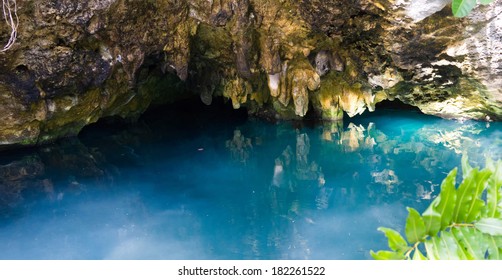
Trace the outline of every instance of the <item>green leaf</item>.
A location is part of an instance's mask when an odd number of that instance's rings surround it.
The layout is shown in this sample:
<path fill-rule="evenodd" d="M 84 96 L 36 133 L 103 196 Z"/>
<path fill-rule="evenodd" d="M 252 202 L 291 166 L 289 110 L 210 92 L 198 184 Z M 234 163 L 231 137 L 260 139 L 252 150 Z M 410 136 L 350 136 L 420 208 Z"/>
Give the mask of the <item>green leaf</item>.
<path fill-rule="evenodd" d="M 485 188 L 487 181 L 491 174 L 491 171 L 487 170 L 480 171 L 477 169 L 471 169 L 460 185 L 457 191 L 457 197 L 454 211 L 453 212 L 453 221 L 457 223 L 470 223 L 479 217 L 481 213 L 481 209 L 485 206 L 485 202 L 480 198 Z"/>
<path fill-rule="evenodd" d="M 422 241 L 426 236 L 426 230 L 425 226 L 424 221 L 420 215 L 415 209 L 408 207 L 407 208 L 409 214 L 406 221 L 405 230 L 405 234 L 410 244 L 413 244 L 419 241 Z"/>
<path fill-rule="evenodd" d="M 463 258 L 465 259 L 465 255 L 459 248 L 458 243 L 451 232 L 442 231 L 440 236 L 435 236 L 425 241 L 425 245 L 428 257 L 431 259 L 440 260 L 459 260 Z"/>
<path fill-rule="evenodd" d="M 502 216 L 499 205 L 502 201 L 502 192 L 499 191 L 502 185 L 502 160 L 500 160 L 495 163 L 492 159 L 488 158 L 486 162 L 486 168 L 492 172 L 492 176 L 488 179 L 487 194 L 487 207 L 486 211 L 485 216 L 488 217 L 498 218 Z"/>
<path fill-rule="evenodd" d="M 476 0 L 453 0 L 452 3 L 452 12 L 455 17 L 463 17 L 469 14 L 476 4 Z"/>
<path fill-rule="evenodd" d="M 485 235 L 485 241 L 488 246 L 488 258 L 491 260 L 502 260 L 502 238 L 500 237 L 494 237 L 489 235 Z"/>
<path fill-rule="evenodd" d="M 411 249 L 408 245 L 408 244 L 405 240 L 401 235 L 400 233 L 392 229 L 383 227 L 379 227 L 378 230 L 384 233 L 388 240 L 388 244 L 389 248 L 396 252 L 403 253 L 404 253 L 410 249 Z"/>
<path fill-rule="evenodd" d="M 461 241 L 457 239 L 457 235 L 456 237 L 452 232 L 450 232 L 452 235 L 454 239 L 453 239 L 457 245 L 457 251 L 458 255 L 461 260 L 469 260 L 470 258 L 468 254 L 468 253 L 464 247 L 464 246 Z"/>
<path fill-rule="evenodd" d="M 483 218 L 474 224 L 477 229 L 482 232 L 493 236 L 502 236 L 502 219 L 492 218 Z"/>
<path fill-rule="evenodd" d="M 473 169 L 471 165 L 469 163 L 468 158 L 469 157 L 465 154 L 464 153 L 461 159 L 461 163 L 462 173 L 463 178 L 466 178 L 467 176 L 471 171 Z"/>
<path fill-rule="evenodd" d="M 457 241 L 462 245 L 461 248 L 465 253 L 468 259 L 475 260 L 483 260 L 485 256 L 486 249 L 487 245 L 482 243 L 483 237 L 482 233 L 477 230 L 473 228 L 465 227 L 460 227 L 456 228 L 452 228 L 451 232 L 452 232 Z"/>
<path fill-rule="evenodd" d="M 435 209 L 434 200 L 431 204 L 422 215 L 424 222 L 426 230 L 426 234 L 430 236 L 436 236 L 439 231 L 441 228 L 441 216 Z"/>
<path fill-rule="evenodd" d="M 440 260 L 439 251 L 440 250 L 439 247 L 438 237 L 436 236 L 429 239 L 424 242 L 424 243 L 427 255 L 427 257 L 431 260 Z"/>
<path fill-rule="evenodd" d="M 451 232 L 443 231 L 440 237 L 434 237 L 439 239 L 440 249 L 439 253 L 440 259 L 445 260 L 460 260 L 462 256 L 459 256 L 459 250 L 456 239 L 455 238 Z M 462 252 L 461 252 L 464 257 L 466 255 Z"/>
<path fill-rule="evenodd" d="M 397 253 L 393 251 L 382 251 L 382 250 L 375 253 L 375 252 L 371 250 L 370 253 L 372 257 L 376 260 L 404 260 L 404 255 Z"/>
<path fill-rule="evenodd" d="M 457 168 L 455 168 L 451 171 L 450 171 L 446 178 L 442 181 L 440 195 L 431 203 L 435 209 L 439 214 L 441 218 L 441 230 L 445 229 L 446 227 L 450 226 L 453 218 L 453 211 L 455 206 L 456 196 L 455 180 L 457 173 Z"/>
<path fill-rule="evenodd" d="M 490 170 L 492 173 L 492 179 L 494 180 L 495 186 L 496 184 L 498 188 L 502 187 L 502 160 L 497 160 L 499 161 L 495 162 L 490 158 L 487 158 L 486 163 L 486 168 Z"/>
<path fill-rule="evenodd" d="M 487 5 L 493 2 L 495 0 L 480 0 L 480 2 L 479 0 L 480 4 L 485 5 Z"/>
<path fill-rule="evenodd" d="M 414 254 L 412 260 L 428 260 L 428 258 L 423 255 L 420 250 L 416 249 L 414 252 Z"/>

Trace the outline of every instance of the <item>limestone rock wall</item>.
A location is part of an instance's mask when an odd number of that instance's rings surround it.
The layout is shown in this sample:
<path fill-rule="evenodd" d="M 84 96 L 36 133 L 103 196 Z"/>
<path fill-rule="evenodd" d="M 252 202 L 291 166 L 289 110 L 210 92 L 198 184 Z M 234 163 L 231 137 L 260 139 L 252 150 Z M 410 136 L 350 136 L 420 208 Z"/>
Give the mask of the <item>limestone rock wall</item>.
<path fill-rule="evenodd" d="M 213 96 L 225 96 L 235 108 L 246 107 L 250 114 L 286 119 L 301 118 L 310 113 L 315 117 L 332 120 L 341 119 L 345 111 L 350 117 L 375 108 L 375 104 L 385 99 L 397 99 L 420 108 L 423 112 L 449 118 L 502 119 L 502 0 L 496 0 L 491 5 L 478 7 L 465 19 L 452 18 L 448 0 L 299 0 L 160 0 L 154 1 L 132 0 L 92 0 L 87 2 L 64 0 L 17 0 L 19 21 L 17 41 L 12 48 L 0 54 L 0 145 L 22 144 L 31 145 L 78 133 L 83 126 L 107 116 L 137 117 L 152 104 L 174 100 L 188 94 L 199 94 L 202 103 L 211 104 Z M 10 31 L 4 21 L 0 21 L 0 43 L 7 42 Z"/>

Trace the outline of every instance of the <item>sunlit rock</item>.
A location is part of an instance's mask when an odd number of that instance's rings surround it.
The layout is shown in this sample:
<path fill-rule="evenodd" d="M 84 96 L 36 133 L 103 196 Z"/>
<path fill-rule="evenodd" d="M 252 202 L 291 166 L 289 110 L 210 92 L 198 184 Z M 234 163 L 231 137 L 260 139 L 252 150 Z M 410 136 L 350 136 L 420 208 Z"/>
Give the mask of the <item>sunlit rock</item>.
<path fill-rule="evenodd" d="M 278 98 L 283 105 L 287 107 L 291 99 L 293 99 L 294 111 L 297 116 L 303 117 L 307 112 L 309 104 L 309 91 L 315 91 L 320 85 L 320 77 L 313 68 L 305 57 L 301 56 L 294 59 L 287 64 L 283 71 L 284 79 L 280 85 L 280 94 Z"/>
<path fill-rule="evenodd" d="M 362 114 L 366 109 L 366 104 L 364 96 L 360 90 L 356 86 L 356 88 L 346 88 L 340 97 L 340 104 L 343 110 L 351 117 L 352 117 L 358 114 Z"/>
<path fill-rule="evenodd" d="M 344 65 L 340 57 L 336 54 L 334 54 L 330 51 L 324 50 L 322 50 L 315 55 L 315 59 L 314 60 L 316 71 L 321 77 L 325 75 L 330 71 L 332 70 L 336 71 L 341 72 L 344 70 Z"/>
<path fill-rule="evenodd" d="M 226 83 L 224 88 L 223 95 L 224 96 L 231 99 L 232 103 L 234 109 L 239 109 L 242 104 L 246 103 L 248 99 L 248 95 L 252 93 L 252 89 L 250 84 L 244 80 L 240 78 L 236 78 Z"/>
<path fill-rule="evenodd" d="M 441 10 L 447 5 L 451 3 L 451 0 L 397 0 L 395 4 L 397 7 L 401 7 L 405 9 L 406 15 L 412 19 L 416 22 L 420 21 Z"/>
<path fill-rule="evenodd" d="M 280 78 L 280 73 L 275 73 L 277 74 L 269 74 L 268 77 L 268 84 L 271 94 L 271 96 L 276 97 L 277 97 L 279 92 Z"/>
<path fill-rule="evenodd" d="M 373 86 L 374 87 L 378 86 L 384 89 L 388 89 L 393 87 L 398 83 L 403 80 L 401 74 L 394 69 L 387 68 L 383 74 L 379 75 L 372 75 L 374 74 L 369 75 L 368 80 L 369 84 Z"/>
<path fill-rule="evenodd" d="M 397 1 L 395 7 L 401 8 L 406 7 L 407 11 L 400 21 L 395 17 L 390 20 L 396 23 L 406 23 L 406 18 L 410 18 L 414 21 L 409 24 L 411 32 L 407 35 L 398 29 L 389 29 L 389 37 L 387 37 L 387 49 L 393 52 L 392 59 L 400 68 L 414 75 L 411 79 L 404 79 L 403 83 L 398 84 L 390 91 L 395 91 L 395 95 L 406 103 L 416 106 L 426 113 L 448 118 L 460 119 L 465 118 L 482 120 L 488 116 L 500 116 L 502 95 L 500 89 L 502 85 L 500 68 L 502 43 L 499 35 L 501 31 L 501 2 L 497 0 L 489 5 L 477 5 L 466 18 L 462 19 L 451 17 L 451 8 L 447 6 L 441 9 L 448 1 Z M 421 2 L 430 4 L 419 7 Z"/>

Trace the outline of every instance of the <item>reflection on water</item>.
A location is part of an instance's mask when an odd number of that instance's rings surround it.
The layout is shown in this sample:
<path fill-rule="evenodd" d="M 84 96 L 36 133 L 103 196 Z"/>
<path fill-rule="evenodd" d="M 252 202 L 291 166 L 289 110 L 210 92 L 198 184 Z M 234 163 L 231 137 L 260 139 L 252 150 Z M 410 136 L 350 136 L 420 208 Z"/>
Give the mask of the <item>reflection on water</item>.
<path fill-rule="evenodd" d="M 7 259 L 369 259 L 369 249 L 386 247 L 386 240 L 375 228 L 385 226 L 402 230 L 407 205 L 423 210 L 439 191 L 439 184 L 450 169 L 459 165 L 461 153 L 467 153 L 473 164 L 483 165 L 486 154 L 497 160 L 502 154 L 502 124 L 469 122 L 459 123 L 415 114 L 389 111 L 353 119 L 350 124 L 329 123 L 310 126 L 287 123 L 271 124 L 253 120 L 230 123 L 226 120 L 202 117 L 194 121 L 167 116 L 163 118 L 146 118 L 137 124 L 111 130 L 106 127 L 89 129 L 78 139 L 67 139 L 59 143 L 34 150 L 0 154 L 0 258 Z"/>
<path fill-rule="evenodd" d="M 245 138 L 241 133 L 240 129 L 235 129 L 234 134 L 232 139 L 226 141 L 226 147 L 231 153 L 233 161 L 234 160 L 242 163 L 246 163 L 250 155 L 250 153 L 253 147 L 250 138 Z"/>

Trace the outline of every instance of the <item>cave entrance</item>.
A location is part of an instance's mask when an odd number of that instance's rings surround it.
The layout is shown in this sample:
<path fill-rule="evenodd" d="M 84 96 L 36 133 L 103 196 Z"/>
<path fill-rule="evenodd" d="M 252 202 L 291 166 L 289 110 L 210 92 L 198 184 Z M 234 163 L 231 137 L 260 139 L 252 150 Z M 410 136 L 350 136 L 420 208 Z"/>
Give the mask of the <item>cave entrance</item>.
<path fill-rule="evenodd" d="M 380 102 L 376 104 L 375 110 L 377 113 L 379 109 L 401 110 L 406 111 L 410 111 L 421 112 L 419 108 L 415 106 L 403 103 L 402 101 L 396 98 L 397 99 L 391 100 L 393 101 L 387 100 L 385 100 Z"/>

